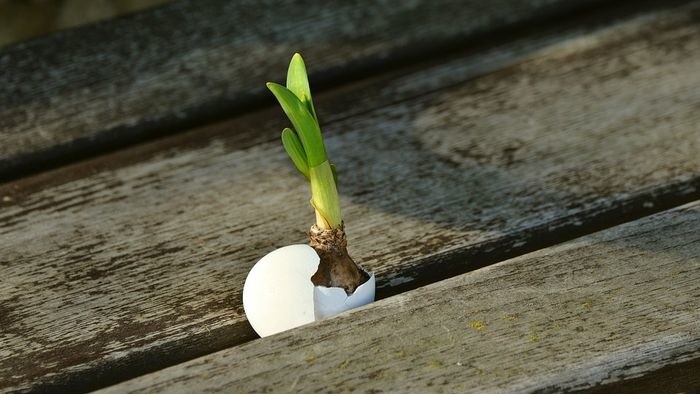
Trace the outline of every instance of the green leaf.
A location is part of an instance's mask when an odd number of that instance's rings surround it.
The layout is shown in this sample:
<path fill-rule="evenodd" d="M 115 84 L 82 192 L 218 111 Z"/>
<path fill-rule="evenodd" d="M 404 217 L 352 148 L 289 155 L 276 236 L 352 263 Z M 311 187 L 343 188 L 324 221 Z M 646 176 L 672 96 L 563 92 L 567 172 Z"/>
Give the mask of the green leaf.
<path fill-rule="evenodd" d="M 330 163 L 332 174 L 337 188 L 338 182 L 337 173 L 337 169 L 335 165 L 336 164 Z"/>
<path fill-rule="evenodd" d="M 285 128 L 281 135 L 283 145 L 287 153 L 296 167 L 302 174 L 305 178 L 309 179 L 309 169 L 306 155 L 300 140 L 296 133 L 289 128 Z"/>
<path fill-rule="evenodd" d="M 298 134 L 300 140 L 307 158 L 307 163 L 310 168 L 319 165 L 328 159 L 327 157 L 320 129 L 315 119 L 304 105 L 295 94 L 285 87 L 275 83 L 268 82 L 267 87 L 275 96 Z"/>
<path fill-rule="evenodd" d="M 316 113 L 313 104 L 305 65 L 302 58 L 299 54 L 295 54 L 290 62 L 287 77 L 287 87 L 271 82 L 266 85 L 277 99 L 285 113 L 291 122 L 293 127 L 284 129 L 282 133 L 282 142 L 285 149 L 299 171 L 309 180 L 312 197 L 310 201 L 316 212 L 316 224 L 323 229 L 336 229 L 342 227 L 342 220 L 339 196 L 337 190 L 337 175 L 335 167 L 328 160 Z"/>
<path fill-rule="evenodd" d="M 295 53 L 290 62 L 287 75 L 287 88 L 296 95 L 299 99 L 307 108 L 316 121 L 317 118 L 313 104 L 305 64 L 302 57 L 299 53 Z"/>

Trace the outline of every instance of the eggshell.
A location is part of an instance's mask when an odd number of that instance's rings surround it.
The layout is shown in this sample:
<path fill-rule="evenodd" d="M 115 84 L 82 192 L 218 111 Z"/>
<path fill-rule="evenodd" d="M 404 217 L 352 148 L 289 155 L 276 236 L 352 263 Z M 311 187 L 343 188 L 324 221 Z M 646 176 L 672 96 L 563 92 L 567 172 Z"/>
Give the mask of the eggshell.
<path fill-rule="evenodd" d="M 243 305 L 248 320 L 256 332 L 262 337 L 267 336 L 315 321 L 313 301 L 314 286 L 310 279 L 317 269 L 320 259 L 314 249 L 307 245 L 287 245 L 275 250 L 266 255 L 255 264 L 247 276 L 243 290 Z"/>
<path fill-rule="evenodd" d="M 357 307 L 368 304 L 374 301 L 376 284 L 374 274 L 370 274 L 369 279 L 357 288 L 354 293 L 348 296 L 343 288 L 318 286 L 314 287 L 313 291 L 314 313 L 316 320 L 320 320 Z"/>

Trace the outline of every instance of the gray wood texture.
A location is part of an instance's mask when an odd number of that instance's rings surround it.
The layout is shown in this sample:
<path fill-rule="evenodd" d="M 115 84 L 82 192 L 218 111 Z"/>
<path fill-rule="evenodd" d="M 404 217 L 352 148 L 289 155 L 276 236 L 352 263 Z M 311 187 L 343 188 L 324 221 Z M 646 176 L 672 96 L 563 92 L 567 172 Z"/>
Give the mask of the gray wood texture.
<path fill-rule="evenodd" d="M 424 67 L 389 74 L 318 96 L 316 107 L 336 114 L 322 117 L 330 154 L 339 167 L 342 199 L 352 256 L 377 274 L 382 296 L 462 273 L 490 262 L 699 196 L 698 124 L 700 120 L 700 52 L 698 3 L 663 12 L 656 12 L 596 29 L 560 31 Z M 257 259 L 277 246 L 306 241 L 304 233 L 313 220 L 306 186 L 292 169 L 277 140 L 283 114 L 275 107 L 169 139 L 0 186 L 0 298 L 0 390 L 94 388 L 254 338 L 242 312 L 240 300 L 244 276 Z"/>
<path fill-rule="evenodd" d="M 100 393 L 277 392 L 455 392 L 496 393 L 557 392 L 585 389 L 642 375 L 667 365 L 700 358 L 700 203 L 694 203 L 491 266 L 386 299 L 339 316 L 213 354 L 117 385 Z"/>
<path fill-rule="evenodd" d="M 477 35 L 548 15 L 565 13 L 596 2 L 592 0 L 499 0 L 486 3 L 472 0 L 424 1 L 327 1 L 305 4 L 280 0 L 250 1 L 202 0 L 181 0 L 160 8 L 107 22 L 67 31 L 14 46 L 0 53 L 0 179 L 12 179 L 28 172 L 39 170 L 176 131 L 212 118 L 226 117 L 272 101 L 263 84 L 271 76 L 284 74 L 287 59 L 298 50 L 314 61 L 316 84 L 335 84 L 406 60 L 429 57 L 442 48 L 456 45 Z"/>

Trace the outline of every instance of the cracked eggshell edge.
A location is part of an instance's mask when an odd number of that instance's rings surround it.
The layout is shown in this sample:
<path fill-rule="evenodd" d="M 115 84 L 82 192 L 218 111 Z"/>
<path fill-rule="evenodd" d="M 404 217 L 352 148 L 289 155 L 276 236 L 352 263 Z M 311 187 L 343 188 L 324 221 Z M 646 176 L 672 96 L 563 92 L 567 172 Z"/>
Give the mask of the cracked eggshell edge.
<path fill-rule="evenodd" d="M 315 320 L 319 320 L 333 316 L 342 312 L 362 306 L 373 302 L 375 297 L 376 282 L 374 274 L 365 272 L 369 275 L 369 279 L 357 288 L 354 293 L 348 296 L 344 289 L 336 287 L 315 286 L 313 289 L 313 299 Z"/>

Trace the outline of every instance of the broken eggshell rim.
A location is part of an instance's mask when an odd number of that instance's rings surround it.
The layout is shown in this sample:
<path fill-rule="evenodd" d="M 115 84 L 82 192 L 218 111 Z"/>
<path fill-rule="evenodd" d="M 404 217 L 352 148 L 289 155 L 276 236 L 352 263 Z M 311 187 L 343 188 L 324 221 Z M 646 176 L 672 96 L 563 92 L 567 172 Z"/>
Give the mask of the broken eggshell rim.
<path fill-rule="evenodd" d="M 343 288 L 337 287 L 314 286 L 313 300 L 315 320 L 320 320 L 373 302 L 375 297 L 376 282 L 374 274 L 367 271 L 361 267 L 360 268 L 369 278 L 362 284 L 349 296 Z"/>

